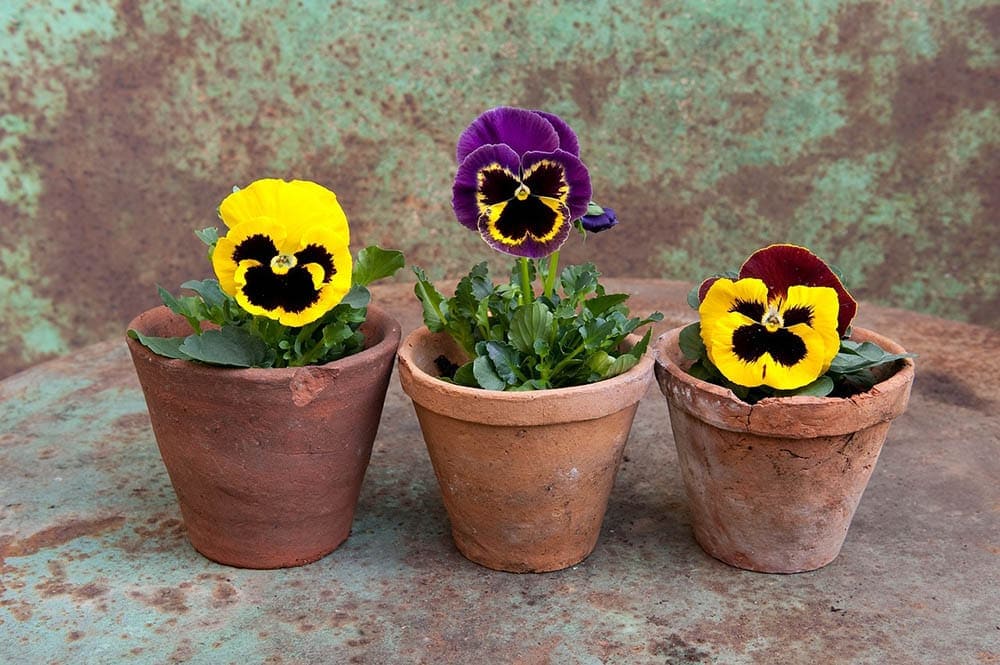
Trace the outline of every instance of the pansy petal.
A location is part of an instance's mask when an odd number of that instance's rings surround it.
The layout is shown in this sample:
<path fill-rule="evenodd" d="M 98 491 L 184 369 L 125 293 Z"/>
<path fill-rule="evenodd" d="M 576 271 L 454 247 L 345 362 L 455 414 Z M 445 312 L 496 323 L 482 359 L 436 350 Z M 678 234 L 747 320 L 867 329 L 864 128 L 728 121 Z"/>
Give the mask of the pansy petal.
<path fill-rule="evenodd" d="M 302 248 L 296 255 L 300 263 L 304 265 L 317 264 L 324 269 L 324 283 L 330 288 L 330 295 L 337 295 L 333 304 L 338 303 L 350 289 L 353 261 L 346 239 L 343 234 L 326 227 L 317 226 L 306 230 L 301 237 Z"/>
<path fill-rule="evenodd" d="M 525 153 L 522 157 L 522 168 L 526 183 L 531 174 L 539 169 L 541 165 L 554 164 L 561 168 L 563 177 L 567 187 L 567 191 L 563 198 L 569 210 L 569 217 L 571 221 L 581 218 L 586 214 L 592 195 L 592 188 L 588 170 L 579 158 L 572 154 L 562 150 L 556 150 L 548 153 L 536 151 Z M 552 194 L 532 191 L 532 193 L 541 196 L 552 196 Z"/>
<path fill-rule="evenodd" d="M 791 286 L 798 285 L 814 287 L 830 287 L 836 291 L 839 298 L 838 331 L 841 336 L 845 334 L 857 311 L 857 303 L 842 284 L 840 280 L 824 261 L 804 247 L 787 244 L 775 244 L 757 251 L 745 261 L 739 272 L 741 278 L 750 277 L 762 279 L 769 286 L 771 297 L 783 296 Z"/>
<path fill-rule="evenodd" d="M 618 224 L 616 213 L 614 209 L 609 207 L 604 207 L 600 213 L 594 214 L 586 214 L 581 219 L 581 224 L 586 231 L 594 233 L 598 233 L 612 228 Z"/>
<path fill-rule="evenodd" d="M 293 180 L 280 189 L 277 203 L 278 207 L 273 216 L 284 220 L 289 231 L 289 235 L 297 235 L 301 229 L 318 225 L 327 227 L 344 238 L 344 242 L 349 242 L 349 233 L 348 220 L 334 192 L 314 182 L 301 180 Z"/>
<path fill-rule="evenodd" d="M 533 112 L 541 116 L 549 122 L 556 132 L 559 138 L 559 148 L 576 156 L 579 156 L 580 150 L 577 136 L 570 126 L 563 119 L 556 115 L 545 111 L 535 110 Z"/>
<path fill-rule="evenodd" d="M 279 179 L 260 179 L 241 189 L 230 194 L 224 198 L 219 207 L 219 215 L 227 227 L 232 228 L 240 224 L 262 216 L 273 217 L 278 208 L 279 192 L 287 183 Z"/>
<path fill-rule="evenodd" d="M 811 328 L 818 335 L 824 346 L 821 358 L 821 367 L 817 377 L 825 373 L 840 349 L 840 338 L 838 327 L 839 298 L 836 290 L 830 287 L 809 287 L 797 285 L 790 287 L 782 304 L 781 313 L 787 328 L 791 331 L 804 336 L 804 328 Z M 801 312 L 808 312 L 808 317 L 803 316 Z"/>
<path fill-rule="evenodd" d="M 722 278 L 716 280 L 699 306 L 699 314 L 703 328 L 711 328 L 715 320 L 733 313 L 740 314 L 742 323 L 759 322 L 759 318 L 753 318 L 741 307 L 741 303 L 751 304 L 762 312 L 767 309 L 767 287 L 761 279 L 744 279 L 735 282 L 729 279 Z"/>
<path fill-rule="evenodd" d="M 551 151 L 560 147 L 560 137 L 553 125 L 541 115 L 528 110 L 511 107 L 496 107 L 483 113 L 466 128 L 459 137 L 456 152 L 457 161 L 461 163 L 473 152 L 483 146 L 495 144 L 506 144 L 519 155 L 531 150 Z"/>
<path fill-rule="evenodd" d="M 538 197 L 529 197 L 524 201 L 514 200 L 502 206 L 497 206 L 490 215 L 484 215 L 480 219 L 478 228 L 484 240 L 495 250 L 511 255 L 532 258 L 542 258 L 559 249 L 567 239 L 571 225 L 566 207 L 551 199 L 545 200 Z"/>
<path fill-rule="evenodd" d="M 493 185 L 506 174 L 506 178 L 518 180 L 520 168 L 520 158 L 510 147 L 503 145 L 484 145 L 468 155 L 459 166 L 453 186 L 453 196 L 452 203 L 454 211 L 459 222 L 470 229 L 478 229 L 478 221 L 482 213 L 480 197 L 481 185 Z"/>

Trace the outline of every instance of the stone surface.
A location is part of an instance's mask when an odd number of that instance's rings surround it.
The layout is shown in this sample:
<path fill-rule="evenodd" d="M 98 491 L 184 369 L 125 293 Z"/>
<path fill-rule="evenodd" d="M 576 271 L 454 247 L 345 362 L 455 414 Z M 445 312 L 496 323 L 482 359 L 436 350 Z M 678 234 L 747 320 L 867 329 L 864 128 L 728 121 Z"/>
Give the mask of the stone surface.
<path fill-rule="evenodd" d="M 730 568 L 703 553 L 694 540 L 663 398 L 654 387 L 640 405 L 597 548 L 583 564 L 560 572 L 532 576 L 492 572 L 465 560 L 453 547 L 437 484 L 409 401 L 393 378 L 351 537 L 331 555 L 305 567 L 275 571 L 246 571 L 213 564 L 196 553 L 187 542 L 166 472 L 159 459 L 138 384 L 120 336 L 0 381 L 0 652 L 23 662 L 123 661 L 215 663 L 244 662 L 494 662 L 499 654 L 511 662 L 761 663 L 991 664 L 1000 658 L 996 589 L 1000 587 L 1000 407 L 1000 336 L 996 330 L 862 304 L 858 324 L 879 331 L 920 355 L 909 409 L 893 425 L 840 557 L 820 571 L 790 576 L 763 575 Z M 636 311 L 657 307 L 667 315 L 657 328 L 660 333 L 694 318 L 684 303 L 688 283 L 616 279 L 610 286 L 632 292 Z M 419 312 L 408 286 L 376 290 L 375 299 L 400 318 L 404 333 L 418 326 Z"/>
<path fill-rule="evenodd" d="M 992 326 L 1000 325 L 1000 225 L 1000 123 L 998 115 L 1000 9 L 994 0 L 871 2 L 816 0 L 808 3 L 682 0 L 601 0 L 583 3 L 327 1 L 212 3 L 190 0 L 111 0 L 30 2 L 11 0 L 0 5 L 0 376 L 115 334 L 134 314 L 158 303 L 155 288 L 207 276 L 209 268 L 193 231 L 216 222 L 215 208 L 232 187 L 262 177 L 311 178 L 336 190 L 350 218 L 355 249 L 371 242 L 399 248 L 437 277 L 456 275 L 491 254 L 475 233 L 462 230 L 449 210 L 456 138 L 468 122 L 488 106 L 506 103 L 547 109 L 565 116 L 579 134 L 598 200 L 617 209 L 621 223 L 614 231 L 567 243 L 566 260 L 595 258 L 608 275 L 697 279 L 737 265 L 754 249 L 777 240 L 804 244 L 843 269 L 848 286 L 862 299 Z"/>

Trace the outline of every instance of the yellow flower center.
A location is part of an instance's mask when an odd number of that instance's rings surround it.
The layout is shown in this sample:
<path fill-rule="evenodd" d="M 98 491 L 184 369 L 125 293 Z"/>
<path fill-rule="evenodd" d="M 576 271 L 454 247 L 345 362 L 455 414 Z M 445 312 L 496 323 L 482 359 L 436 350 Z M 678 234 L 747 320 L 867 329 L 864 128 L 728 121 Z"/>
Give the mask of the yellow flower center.
<path fill-rule="evenodd" d="M 278 254 L 271 259 L 270 266 L 274 274 L 281 275 L 288 273 L 288 271 L 297 265 L 297 259 L 294 255 L 288 254 Z"/>
<path fill-rule="evenodd" d="M 779 312 L 779 304 L 770 304 L 767 312 L 761 322 L 769 332 L 773 332 L 784 326 L 783 319 Z"/>
<path fill-rule="evenodd" d="M 525 184 L 521 183 L 515 192 L 515 196 L 519 201 L 523 201 L 527 199 L 531 193 L 529 188 Z"/>

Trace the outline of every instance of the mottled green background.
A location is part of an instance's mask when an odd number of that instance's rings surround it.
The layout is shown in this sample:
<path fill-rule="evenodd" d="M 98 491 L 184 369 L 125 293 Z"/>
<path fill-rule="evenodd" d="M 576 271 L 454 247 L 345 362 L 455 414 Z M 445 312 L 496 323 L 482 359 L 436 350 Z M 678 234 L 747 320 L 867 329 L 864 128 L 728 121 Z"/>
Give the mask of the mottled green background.
<path fill-rule="evenodd" d="M 989 2 L 759 2 L 743 0 L 644 2 L 302 2 L 88 1 L 36 2 L 0 2 L 2 53 L 0 92 L 0 375 L 120 332 L 132 315 L 157 302 L 154 288 L 208 275 L 208 265 L 192 230 L 214 222 L 216 205 L 232 186 L 265 176 L 312 178 L 337 191 L 352 221 L 354 242 L 399 247 L 435 276 L 454 275 L 490 254 L 478 236 L 459 227 L 449 212 L 454 140 L 478 111 L 502 103 L 544 108 L 564 115 L 580 134 L 600 202 L 617 207 L 623 222 L 616 231 L 567 244 L 569 260 L 595 259 L 606 274 L 694 279 L 720 268 L 737 267 L 741 257 L 763 244 L 783 240 L 807 245 L 843 269 L 860 299 L 996 326 L 998 317 L 998 125 L 1000 5 Z"/>

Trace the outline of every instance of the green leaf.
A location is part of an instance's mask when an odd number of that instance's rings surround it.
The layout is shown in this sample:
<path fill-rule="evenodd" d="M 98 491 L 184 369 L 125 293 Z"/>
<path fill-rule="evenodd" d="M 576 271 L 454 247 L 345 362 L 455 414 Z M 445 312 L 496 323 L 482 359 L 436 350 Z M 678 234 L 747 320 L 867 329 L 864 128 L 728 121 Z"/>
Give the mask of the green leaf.
<path fill-rule="evenodd" d="M 607 377 L 610 369 L 615 362 L 615 358 L 606 352 L 602 351 L 597 351 L 588 358 L 586 363 L 587 367 L 602 377 Z"/>
<path fill-rule="evenodd" d="M 474 375 L 474 361 L 471 361 L 459 367 L 453 378 L 453 382 L 459 385 L 478 388 L 480 387 Z"/>
<path fill-rule="evenodd" d="M 509 345 L 493 341 L 489 341 L 485 343 L 485 351 L 489 358 L 497 374 L 506 384 L 511 385 L 518 383 L 519 379 L 518 375 L 519 373 L 518 367 L 520 363 L 520 359 L 516 350 Z"/>
<path fill-rule="evenodd" d="M 823 397 L 828 395 L 833 391 L 835 386 L 834 382 L 830 377 L 823 375 L 805 386 L 792 390 L 781 391 L 775 390 L 774 392 L 776 396 L 800 396 L 798 395 Z"/>
<path fill-rule="evenodd" d="M 202 299 L 209 308 L 222 308 L 229 298 L 229 296 L 223 292 L 217 280 L 213 279 L 208 279 L 204 280 L 190 280 L 181 284 L 181 288 L 190 290 L 196 292 Z"/>
<path fill-rule="evenodd" d="M 626 353 L 616 358 L 612 364 L 606 370 L 601 378 L 611 378 L 627 371 L 638 364 L 639 358 L 630 353 Z"/>
<path fill-rule="evenodd" d="M 717 383 L 717 372 L 707 367 L 700 361 L 694 363 L 688 370 L 688 374 L 694 377 L 707 382 Z"/>
<path fill-rule="evenodd" d="M 130 329 L 126 332 L 131 338 L 135 339 L 158 355 L 170 358 L 190 360 L 189 356 L 180 350 L 180 346 L 184 343 L 187 338 L 183 337 L 164 337 L 146 336 L 134 329 Z"/>
<path fill-rule="evenodd" d="M 354 309 L 364 309 L 370 304 L 371 298 L 370 291 L 364 286 L 354 284 L 338 305 L 347 305 Z"/>
<path fill-rule="evenodd" d="M 209 330 L 199 335 L 189 336 L 180 346 L 180 350 L 194 360 L 216 365 L 239 367 L 265 366 L 269 353 L 268 345 L 242 328 L 229 326 L 216 330 Z"/>
<path fill-rule="evenodd" d="M 880 363 L 887 354 L 883 349 L 873 342 L 865 341 L 857 348 L 856 353 L 870 361 Z"/>
<path fill-rule="evenodd" d="M 161 286 L 158 286 L 158 292 L 163 303 L 173 312 L 186 318 L 189 324 L 195 332 L 201 333 L 201 321 L 209 318 L 203 301 L 199 298 L 188 296 L 190 297 L 177 298 Z"/>
<path fill-rule="evenodd" d="M 352 284 L 366 286 L 375 281 L 392 276 L 405 265 L 404 254 L 397 250 L 385 250 L 373 244 L 359 251 L 354 261 L 352 276 Z"/>
<path fill-rule="evenodd" d="M 215 226 L 195 231 L 195 235 L 205 244 L 210 247 L 214 247 L 217 243 L 219 239 L 219 231 Z"/>
<path fill-rule="evenodd" d="M 687 302 L 692 309 L 698 310 L 700 307 L 700 300 L 699 295 L 701 283 L 697 283 L 688 293 L 687 298 Z"/>
<path fill-rule="evenodd" d="M 685 327 L 680 333 L 678 340 L 680 349 L 685 357 L 691 360 L 699 360 L 707 353 L 700 332 L 700 322 L 695 322 Z"/>
<path fill-rule="evenodd" d="M 443 331 L 447 322 L 441 308 L 444 298 L 436 289 L 425 273 L 421 268 L 414 266 L 412 269 L 417 278 L 414 290 L 415 294 L 422 304 L 424 323 L 431 332 L 439 332 Z"/>
<path fill-rule="evenodd" d="M 515 310 L 510 322 L 509 339 L 515 348 L 523 353 L 532 353 L 534 349 L 534 341 L 542 340 L 548 343 L 552 336 L 553 315 L 543 303 L 536 300 L 526 306 L 519 307 Z"/>
<path fill-rule="evenodd" d="M 601 215 L 604 211 L 604 209 L 594 201 L 590 201 L 587 208 L 586 215 L 589 216 Z"/>
<path fill-rule="evenodd" d="M 505 389 L 507 384 L 499 377 L 490 360 L 487 356 L 478 356 L 473 362 L 473 374 L 479 386 L 485 389 L 501 391 Z"/>
<path fill-rule="evenodd" d="M 595 316 L 603 314 L 609 310 L 623 303 L 628 300 L 629 294 L 608 294 L 601 296 L 596 296 L 585 301 L 584 306 Z"/>
<path fill-rule="evenodd" d="M 597 290 L 600 274 L 592 262 L 587 264 L 567 266 L 560 275 L 560 281 L 567 298 L 575 303 L 579 303 L 588 295 Z"/>

